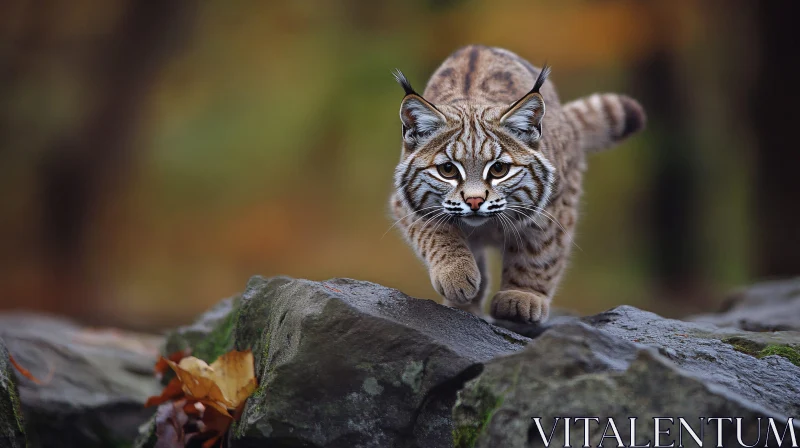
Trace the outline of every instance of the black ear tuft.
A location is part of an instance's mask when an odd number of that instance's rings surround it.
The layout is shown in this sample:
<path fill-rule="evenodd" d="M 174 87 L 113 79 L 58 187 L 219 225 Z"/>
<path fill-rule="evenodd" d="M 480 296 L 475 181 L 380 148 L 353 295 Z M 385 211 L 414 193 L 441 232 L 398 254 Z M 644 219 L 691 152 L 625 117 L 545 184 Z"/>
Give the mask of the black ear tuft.
<path fill-rule="evenodd" d="M 552 68 L 545 63 L 536 80 L 533 88 L 530 93 L 538 93 L 541 87 L 544 83 L 549 75 Z"/>
<path fill-rule="evenodd" d="M 406 96 L 413 94 L 418 95 L 414 90 L 410 83 L 405 76 L 399 69 L 395 69 L 392 73 L 396 81 L 403 87 Z"/>

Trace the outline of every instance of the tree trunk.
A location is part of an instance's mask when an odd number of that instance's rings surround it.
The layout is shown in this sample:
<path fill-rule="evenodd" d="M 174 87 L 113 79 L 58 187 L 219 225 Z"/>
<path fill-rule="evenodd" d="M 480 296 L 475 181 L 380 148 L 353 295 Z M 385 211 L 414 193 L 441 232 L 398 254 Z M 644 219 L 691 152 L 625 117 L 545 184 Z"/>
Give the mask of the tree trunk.
<path fill-rule="evenodd" d="M 796 140 L 800 114 L 796 101 L 800 96 L 800 84 L 797 79 L 800 63 L 796 56 L 796 21 L 797 3 L 788 1 L 763 1 L 755 3 L 757 25 L 758 65 L 754 89 L 748 110 L 742 112 L 749 115 L 753 123 L 758 147 L 755 153 L 754 224 L 754 272 L 761 277 L 786 277 L 800 275 L 800 181 L 797 174 L 800 167 L 800 149 Z"/>

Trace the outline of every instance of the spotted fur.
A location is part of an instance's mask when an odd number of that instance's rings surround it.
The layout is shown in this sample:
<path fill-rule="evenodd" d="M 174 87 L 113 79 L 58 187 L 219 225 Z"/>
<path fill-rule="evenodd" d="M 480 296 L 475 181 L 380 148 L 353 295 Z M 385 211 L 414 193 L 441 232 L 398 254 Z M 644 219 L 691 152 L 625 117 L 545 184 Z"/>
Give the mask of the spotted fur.
<path fill-rule="evenodd" d="M 406 92 L 400 111 L 403 140 L 401 159 L 394 172 L 394 192 L 389 203 L 401 233 L 428 267 L 433 287 L 444 296 L 446 303 L 480 314 L 489 281 L 485 265 L 485 251 L 489 246 L 499 247 L 503 254 L 502 285 L 491 301 L 491 315 L 495 318 L 529 323 L 544 320 L 570 252 L 586 163 L 586 153 L 607 148 L 643 128 L 645 118 L 643 110 L 634 100 L 617 94 L 598 94 L 561 105 L 547 68 L 539 69 L 508 50 L 479 46 L 461 48 L 444 61 L 432 76 L 421 96 L 398 70 L 396 77 Z"/>

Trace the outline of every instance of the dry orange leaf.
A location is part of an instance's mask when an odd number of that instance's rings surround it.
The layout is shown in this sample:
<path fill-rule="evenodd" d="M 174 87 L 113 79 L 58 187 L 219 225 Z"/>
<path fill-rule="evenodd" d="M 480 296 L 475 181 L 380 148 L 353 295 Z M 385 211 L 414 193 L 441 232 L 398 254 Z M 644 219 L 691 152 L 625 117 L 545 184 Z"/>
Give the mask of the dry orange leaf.
<path fill-rule="evenodd" d="M 156 364 L 154 368 L 155 373 L 159 378 L 169 369 L 169 365 L 167 364 L 167 360 L 178 362 L 191 354 L 191 348 L 187 348 L 180 351 L 173 352 L 166 357 L 160 357 Z"/>
<path fill-rule="evenodd" d="M 161 395 L 148 398 L 146 406 L 160 405 L 159 412 L 164 414 L 163 418 L 157 421 L 157 434 L 159 442 L 164 439 L 167 446 L 183 446 L 188 439 L 202 443 L 203 448 L 217 447 L 233 421 L 239 419 L 243 411 L 245 401 L 255 389 L 257 385 L 254 369 L 254 359 L 251 351 L 232 351 L 220 357 L 210 365 L 196 357 L 184 357 L 186 353 L 176 352 L 167 359 L 162 357 L 156 366 L 156 374 L 162 374 L 167 366 L 177 374 L 164 389 Z M 189 433 L 185 433 L 187 422 L 193 419 L 199 421 Z"/>
<path fill-rule="evenodd" d="M 202 444 L 202 448 L 211 448 L 219 441 L 220 441 L 230 426 L 232 419 L 228 413 L 223 414 L 216 412 L 219 409 L 215 407 L 210 407 L 205 410 L 202 420 L 204 427 L 202 434 L 211 437 Z"/>
<path fill-rule="evenodd" d="M 182 389 L 180 380 L 177 378 L 173 378 L 162 391 L 161 395 L 149 397 L 144 407 L 156 406 L 168 401 L 177 399 L 183 397 L 184 394 Z"/>
<path fill-rule="evenodd" d="M 173 369 L 181 382 L 183 392 L 189 397 L 205 402 L 216 402 L 228 409 L 235 409 L 248 398 L 251 393 L 256 389 L 257 383 L 254 370 L 254 360 L 251 351 L 232 351 L 225 354 L 220 357 L 210 365 L 195 357 L 188 357 L 181 359 L 179 363 L 167 360 L 168 365 Z"/>
<path fill-rule="evenodd" d="M 38 385 L 44 385 L 48 384 L 51 380 L 55 371 L 52 367 L 47 376 L 44 381 L 40 380 L 33 375 L 26 369 L 19 364 L 9 352 L 8 356 L 9 360 L 18 372 L 33 382 Z"/>

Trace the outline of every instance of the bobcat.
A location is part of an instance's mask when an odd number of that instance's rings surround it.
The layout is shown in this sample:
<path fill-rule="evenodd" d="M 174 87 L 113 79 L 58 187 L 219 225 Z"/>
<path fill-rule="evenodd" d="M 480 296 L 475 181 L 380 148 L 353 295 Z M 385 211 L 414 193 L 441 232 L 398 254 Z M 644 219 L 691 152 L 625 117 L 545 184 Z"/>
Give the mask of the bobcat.
<path fill-rule="evenodd" d="M 402 126 L 402 155 L 394 174 L 394 192 L 390 200 L 391 211 L 405 238 L 428 268 L 433 288 L 445 298 L 445 303 L 480 315 L 488 284 L 485 251 L 489 245 L 502 250 L 502 280 L 500 290 L 491 298 L 491 317 L 525 323 L 544 321 L 548 316 L 550 303 L 570 253 L 587 153 L 608 148 L 644 127 L 645 115 L 640 105 L 630 97 L 614 94 L 596 94 L 561 105 L 553 84 L 548 79 L 549 67 L 540 69 L 508 50 L 474 45 L 460 49 L 447 58 L 430 79 L 422 95 L 418 94 L 399 70 L 394 75 L 405 91 L 400 110 Z"/>

